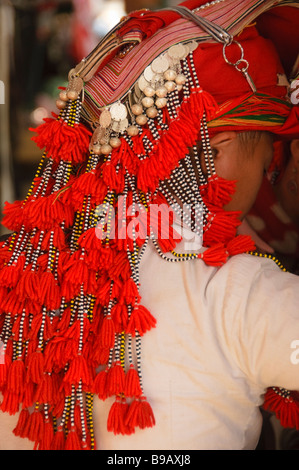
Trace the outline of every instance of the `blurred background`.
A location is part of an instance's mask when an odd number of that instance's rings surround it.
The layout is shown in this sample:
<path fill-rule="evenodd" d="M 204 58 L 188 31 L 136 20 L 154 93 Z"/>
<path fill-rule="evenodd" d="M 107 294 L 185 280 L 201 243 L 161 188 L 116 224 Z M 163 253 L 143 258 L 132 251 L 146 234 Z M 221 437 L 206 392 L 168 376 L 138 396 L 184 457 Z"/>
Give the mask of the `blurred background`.
<path fill-rule="evenodd" d="M 6 200 L 12 202 L 25 197 L 35 174 L 42 152 L 31 139 L 33 133 L 29 131 L 30 127 L 37 127 L 52 111 L 57 112 L 55 104 L 58 94 L 58 86 L 65 86 L 69 70 L 86 56 L 106 33 L 127 13 L 144 8 L 155 9 L 178 4 L 177 0 L 32 0 L 0 0 L 0 213 Z M 0 234 L 5 234 L 6 230 L 0 223 Z"/>

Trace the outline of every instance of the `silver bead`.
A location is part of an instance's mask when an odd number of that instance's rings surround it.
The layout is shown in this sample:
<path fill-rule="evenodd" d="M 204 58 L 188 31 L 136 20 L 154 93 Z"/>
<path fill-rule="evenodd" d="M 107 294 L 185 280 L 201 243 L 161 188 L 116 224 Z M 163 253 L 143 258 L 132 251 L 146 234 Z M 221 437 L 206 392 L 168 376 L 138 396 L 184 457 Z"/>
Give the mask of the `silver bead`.
<path fill-rule="evenodd" d="M 136 122 L 140 125 L 144 125 L 146 124 L 148 119 L 146 115 L 142 114 L 140 116 L 139 114 L 136 118 Z"/>
<path fill-rule="evenodd" d="M 59 110 L 60 110 L 64 109 L 66 105 L 66 101 L 59 99 L 57 100 L 56 101 L 56 105 Z"/>
<path fill-rule="evenodd" d="M 96 144 L 92 146 L 92 150 L 94 154 L 98 155 L 101 154 L 101 145 Z"/>
<path fill-rule="evenodd" d="M 177 75 L 176 71 L 172 69 L 168 69 L 164 74 L 164 78 L 168 81 L 169 80 L 173 80 L 171 81 L 175 80 L 175 79 Z"/>
<path fill-rule="evenodd" d="M 110 146 L 113 148 L 118 148 L 121 144 L 121 140 L 117 137 L 112 137 L 109 141 Z"/>
<path fill-rule="evenodd" d="M 60 90 L 59 96 L 60 100 L 64 101 L 68 101 L 67 91 L 66 90 L 62 90 L 61 92 Z"/>
<path fill-rule="evenodd" d="M 165 107 L 167 103 L 167 99 L 165 98 L 158 98 L 155 103 L 158 109 L 159 107 L 159 109 Z"/>
<path fill-rule="evenodd" d="M 167 96 L 167 88 L 165 86 L 161 86 L 156 89 L 156 96 L 159 98 L 163 98 Z"/>
<path fill-rule="evenodd" d="M 167 91 L 168 92 L 169 92 L 173 91 L 176 87 L 175 83 L 172 81 L 166 81 L 164 85 Z"/>
<path fill-rule="evenodd" d="M 127 128 L 127 134 L 130 136 L 134 136 L 138 135 L 139 131 L 138 127 L 133 125 L 132 125 Z"/>
<path fill-rule="evenodd" d="M 142 99 L 142 105 L 147 108 L 151 108 L 149 107 L 153 106 L 154 102 L 153 98 L 147 97 L 146 97 Z"/>
<path fill-rule="evenodd" d="M 144 93 L 146 97 L 153 97 L 155 94 L 155 89 L 153 87 L 149 86 L 148 86 L 143 90 L 143 94 Z"/>
<path fill-rule="evenodd" d="M 182 74 L 178 74 L 175 80 L 176 84 L 181 85 L 183 85 L 186 81 L 186 77 Z"/>
<path fill-rule="evenodd" d="M 142 114 L 143 110 L 143 107 L 139 104 L 136 104 L 132 105 L 131 111 L 132 111 L 134 115 L 138 115 Z"/>
<path fill-rule="evenodd" d="M 146 113 L 149 118 L 155 118 L 157 116 L 158 112 L 156 108 L 155 107 L 151 107 L 147 109 Z"/>
<path fill-rule="evenodd" d="M 67 98 L 70 100 L 76 100 L 78 98 L 79 94 L 77 91 L 73 90 L 69 90 L 67 93 Z"/>
<path fill-rule="evenodd" d="M 105 144 L 101 146 L 101 153 L 105 155 L 107 155 L 112 151 L 112 147 L 108 144 Z"/>

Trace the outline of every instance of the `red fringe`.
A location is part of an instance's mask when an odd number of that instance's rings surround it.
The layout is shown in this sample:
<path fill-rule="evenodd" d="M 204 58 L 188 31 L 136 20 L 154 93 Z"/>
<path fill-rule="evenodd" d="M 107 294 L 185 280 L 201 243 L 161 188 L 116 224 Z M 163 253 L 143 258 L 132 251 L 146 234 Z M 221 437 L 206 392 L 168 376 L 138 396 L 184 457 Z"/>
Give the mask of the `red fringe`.
<path fill-rule="evenodd" d="M 117 397 L 111 408 L 109 412 L 107 423 L 107 428 L 109 432 L 113 432 L 115 434 L 129 435 L 133 433 L 134 429 L 130 425 L 129 423 L 126 423 L 126 415 L 128 411 L 129 406 L 124 399 Z"/>
<path fill-rule="evenodd" d="M 134 309 L 131 315 L 126 329 L 126 333 L 130 334 L 135 337 L 137 331 L 141 336 L 147 331 L 156 326 L 156 320 L 149 311 L 148 309 L 141 305 L 137 305 Z"/>
<path fill-rule="evenodd" d="M 70 384 L 78 385 L 82 379 L 83 386 L 88 387 L 92 385 L 92 380 L 90 372 L 85 359 L 82 355 L 78 355 L 78 356 L 74 358 L 71 362 L 67 371 L 64 377 L 63 382 Z"/>
<path fill-rule="evenodd" d="M 43 437 L 44 431 L 44 416 L 42 412 L 37 410 L 34 410 L 29 417 L 25 431 L 26 437 L 31 441 L 35 442 L 39 440 L 42 435 Z"/>
<path fill-rule="evenodd" d="M 51 444 L 51 450 L 64 450 L 66 442 L 64 433 L 63 428 L 62 426 L 59 426 L 54 436 L 53 440 Z"/>
<path fill-rule="evenodd" d="M 280 422 L 283 427 L 288 428 L 294 428 L 299 429 L 299 401 L 297 396 L 295 392 L 290 392 L 289 397 L 284 397 L 284 391 L 278 388 L 269 388 L 266 393 L 263 407 L 268 410 L 274 413 Z"/>
<path fill-rule="evenodd" d="M 207 119 L 214 115 L 218 107 L 213 97 L 200 88 L 193 91 L 188 99 L 184 100 L 179 110 L 178 118 L 170 122 L 168 131 L 161 135 L 159 142 L 153 149 L 147 159 L 141 161 L 137 173 L 137 185 L 140 190 L 146 193 L 147 191 L 154 192 L 159 184 L 159 181 L 169 177 L 172 171 L 177 165 L 180 159 L 184 158 L 189 148 L 194 145 L 198 136 L 198 130 L 200 127 L 204 110 L 207 115 Z"/>
<path fill-rule="evenodd" d="M 134 305 L 141 300 L 141 298 L 138 291 L 138 287 L 137 286 L 132 278 L 129 278 L 124 284 L 121 292 L 121 296 L 119 299 L 120 302 L 123 302 L 128 305 Z"/>
<path fill-rule="evenodd" d="M 104 317 L 99 334 L 99 342 L 102 348 L 111 348 L 114 346 L 115 338 L 115 329 L 113 321 L 111 315 L 109 315 Z"/>
<path fill-rule="evenodd" d="M 15 393 L 11 390 L 5 389 L 5 391 L 3 391 L 3 399 L 0 408 L 2 412 L 7 412 L 11 415 L 15 414 L 19 411 L 20 405 L 22 402 L 23 397 L 23 393 Z"/>
<path fill-rule="evenodd" d="M 53 397 L 53 391 L 52 376 L 46 373 L 45 373 L 42 380 L 38 385 L 35 392 L 34 397 L 34 401 L 38 403 L 42 403 L 46 404 L 54 402 Z"/>
<path fill-rule="evenodd" d="M 61 119 L 46 118 L 44 123 L 39 126 L 35 129 L 30 128 L 30 130 L 39 134 L 31 139 L 42 149 L 45 149 L 48 154 L 56 161 L 65 160 L 76 164 L 84 162 L 87 158 L 89 154 L 89 147 L 91 132 L 86 127 L 81 124 L 69 125 Z"/>
<path fill-rule="evenodd" d="M 124 391 L 124 395 L 127 397 L 139 397 L 142 393 L 142 391 L 138 374 L 133 364 L 131 364 L 129 369 L 127 373 L 126 372 Z"/>
<path fill-rule="evenodd" d="M 204 259 L 203 260 L 207 265 L 216 266 L 220 266 L 224 264 L 227 260 L 228 256 L 228 253 L 226 249 L 223 244 L 219 243 L 199 254 L 198 258 Z"/>
<path fill-rule="evenodd" d="M 38 449 L 41 450 L 52 450 L 52 444 L 54 437 L 54 432 L 53 425 L 49 419 L 45 421 L 43 434 L 38 444 Z"/>
<path fill-rule="evenodd" d="M 100 176 L 99 171 L 93 171 L 85 173 L 79 176 L 74 180 L 70 189 L 70 195 L 69 191 L 64 193 L 63 197 L 67 197 L 71 200 L 73 205 L 76 210 L 82 210 L 82 203 L 86 194 L 91 195 L 91 202 L 96 206 L 102 204 L 107 194 L 108 190 L 107 186 L 103 180 Z"/>
<path fill-rule="evenodd" d="M 17 424 L 13 431 L 14 434 L 19 437 L 23 438 L 27 437 L 26 434 L 26 428 L 27 428 L 30 415 L 28 409 L 24 409 L 22 410 L 21 410 Z"/>
<path fill-rule="evenodd" d="M 41 294 L 40 275 L 35 271 L 28 269 L 24 272 L 20 278 L 15 290 L 16 294 L 20 300 L 24 300 L 29 299 L 30 301 L 37 302 L 41 303 Z"/>
<path fill-rule="evenodd" d="M 205 186 L 201 187 L 202 196 L 207 204 L 212 204 L 216 206 L 222 207 L 229 203 L 233 194 L 234 194 L 236 185 L 236 181 L 232 181 L 222 178 L 217 175 L 213 175 Z"/>
<path fill-rule="evenodd" d="M 24 224 L 24 214 L 23 209 L 24 201 L 16 201 L 12 203 L 6 202 L 4 204 L 3 213 L 3 217 L 1 222 L 5 227 L 13 232 L 19 232 Z"/>
<path fill-rule="evenodd" d="M 1 269 L 0 274 L 0 285 L 3 287 L 11 288 L 15 287 L 20 277 L 23 270 L 25 261 L 25 257 L 22 255 L 23 256 L 19 256 L 18 260 L 11 265 L 9 266 L 5 266 Z"/>
<path fill-rule="evenodd" d="M 124 370 L 119 361 L 112 365 L 108 371 L 107 376 L 107 391 L 108 395 L 117 395 L 121 393 L 123 393 L 125 384 L 125 374 Z"/>
<path fill-rule="evenodd" d="M 93 389 L 94 393 L 101 399 L 104 400 L 108 397 L 107 390 L 107 383 L 108 369 L 107 369 L 100 371 L 96 376 L 95 381 L 94 379 Z"/>
<path fill-rule="evenodd" d="M 55 310 L 59 308 L 61 304 L 61 298 L 60 289 L 57 282 L 54 277 L 51 271 L 47 271 L 40 275 L 41 298 L 42 304 L 46 306 L 50 310 Z"/>
<path fill-rule="evenodd" d="M 25 368 L 23 360 L 19 359 L 13 361 L 9 369 L 8 374 L 7 387 L 9 391 L 11 391 L 15 393 L 22 393 L 24 392 L 25 384 Z"/>
<path fill-rule="evenodd" d="M 114 326 L 117 333 L 121 333 L 126 328 L 128 321 L 128 309 L 127 305 L 118 303 L 112 307 L 111 311 L 111 315 L 113 319 Z"/>
<path fill-rule="evenodd" d="M 38 384 L 42 381 L 44 374 L 44 357 L 40 349 L 33 353 L 29 356 L 27 367 L 27 378 L 37 384 Z"/>
<path fill-rule="evenodd" d="M 73 426 L 69 432 L 66 439 L 65 446 L 64 450 L 73 450 L 71 451 L 78 450 L 82 450 L 82 445 L 77 429 Z"/>
<path fill-rule="evenodd" d="M 133 427 L 138 427 L 144 429 L 149 427 L 153 427 L 155 424 L 155 418 L 151 407 L 149 403 L 147 402 L 146 397 L 142 397 L 133 401 L 131 404 L 126 417 L 126 425 Z"/>
<path fill-rule="evenodd" d="M 229 256 L 233 256 L 237 254 L 245 253 L 247 251 L 254 251 L 255 249 L 255 244 L 251 237 L 246 235 L 239 235 L 234 238 L 227 244 L 227 248 L 229 255 Z"/>
<path fill-rule="evenodd" d="M 64 223 L 65 228 L 69 227 L 73 224 L 74 218 L 74 208 L 59 197 L 59 193 L 54 193 L 47 196 L 38 198 L 31 202 L 27 202 L 23 209 L 24 215 L 23 225 L 29 230 L 35 227 L 39 227 L 39 229 L 46 231 L 50 231 L 55 227 Z"/>

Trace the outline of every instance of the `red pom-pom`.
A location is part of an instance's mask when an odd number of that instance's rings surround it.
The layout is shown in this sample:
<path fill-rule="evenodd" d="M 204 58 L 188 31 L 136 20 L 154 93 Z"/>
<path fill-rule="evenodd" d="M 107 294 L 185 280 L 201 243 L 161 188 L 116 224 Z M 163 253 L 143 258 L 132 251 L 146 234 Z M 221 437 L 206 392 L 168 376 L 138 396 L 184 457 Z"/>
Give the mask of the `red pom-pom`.
<path fill-rule="evenodd" d="M 117 395 L 123 392 L 124 391 L 125 379 L 125 373 L 123 367 L 122 367 L 120 362 L 117 361 L 116 363 L 112 365 L 108 371 L 107 380 L 107 391 L 109 395 Z"/>
<path fill-rule="evenodd" d="M 142 391 L 138 374 L 132 363 L 127 373 L 126 374 L 125 380 L 124 395 L 127 397 L 137 397 L 141 395 Z"/>
<path fill-rule="evenodd" d="M 265 396 L 264 403 L 263 407 L 268 410 L 274 413 L 280 422 L 283 427 L 288 428 L 294 428 L 299 429 L 299 404 L 298 393 L 276 387 L 268 389 Z"/>
<path fill-rule="evenodd" d="M 148 309 L 141 305 L 137 305 L 134 309 L 131 315 L 125 332 L 135 336 L 137 331 L 141 336 L 147 331 L 156 326 L 156 320 L 149 311 Z"/>
<path fill-rule="evenodd" d="M 123 400 L 117 397 L 111 408 L 109 412 L 107 424 L 107 428 L 109 432 L 113 432 L 115 434 L 121 434 L 125 435 L 132 434 L 134 431 L 130 425 L 126 423 L 126 414 L 128 410 L 128 404 Z"/>
<path fill-rule="evenodd" d="M 44 358 L 42 353 L 41 350 L 37 350 L 36 352 L 32 353 L 29 357 L 27 367 L 27 377 L 35 383 L 37 384 L 41 382 L 43 378 L 44 372 Z"/>

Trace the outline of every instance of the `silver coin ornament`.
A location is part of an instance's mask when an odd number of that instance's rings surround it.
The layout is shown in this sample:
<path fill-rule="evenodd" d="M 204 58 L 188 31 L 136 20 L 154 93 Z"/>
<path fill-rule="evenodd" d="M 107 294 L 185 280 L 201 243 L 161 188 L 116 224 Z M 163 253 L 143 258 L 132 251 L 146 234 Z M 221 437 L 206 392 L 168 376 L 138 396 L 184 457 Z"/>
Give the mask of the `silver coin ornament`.
<path fill-rule="evenodd" d="M 111 117 L 113 121 L 123 121 L 127 116 L 127 109 L 125 105 L 120 102 L 116 102 L 118 103 L 114 103 L 110 108 L 110 111 Z"/>

